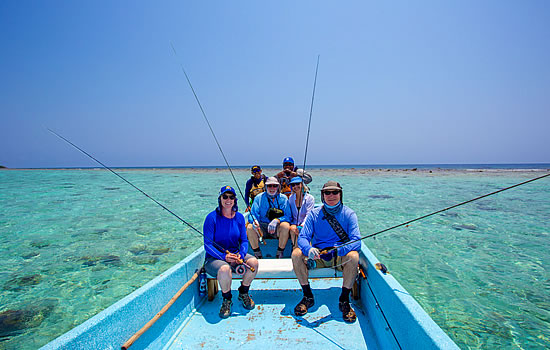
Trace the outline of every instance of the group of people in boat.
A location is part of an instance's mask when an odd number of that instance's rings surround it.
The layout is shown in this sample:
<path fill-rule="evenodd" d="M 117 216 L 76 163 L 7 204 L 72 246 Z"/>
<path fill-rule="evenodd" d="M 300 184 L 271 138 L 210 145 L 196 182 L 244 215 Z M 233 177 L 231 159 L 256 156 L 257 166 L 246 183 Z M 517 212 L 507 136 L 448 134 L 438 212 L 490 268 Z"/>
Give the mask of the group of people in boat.
<path fill-rule="evenodd" d="M 254 310 L 255 304 L 249 294 L 249 288 L 258 271 L 258 260 L 263 258 L 260 246 L 260 238 L 271 238 L 278 239 L 276 258 L 282 258 L 284 250 L 290 238 L 292 249 L 291 257 L 294 271 L 303 291 L 303 297 L 294 310 L 295 315 L 304 316 L 315 302 L 308 278 L 308 268 L 335 267 L 342 271 L 343 277 L 342 289 L 339 299 L 339 307 L 345 322 L 352 322 L 356 321 L 356 314 L 350 304 L 349 296 L 358 272 L 359 253 L 361 236 L 355 212 L 343 204 L 343 188 L 337 181 L 328 181 L 321 189 L 321 206 L 315 207 L 315 199 L 309 192 L 307 185 L 312 181 L 311 175 L 295 166 L 292 158 L 288 157 L 283 160 L 283 170 L 271 178 L 263 175 L 261 167 L 256 165 L 251 168 L 252 177 L 247 181 L 245 191 L 246 211 L 250 211 L 247 220 L 238 210 L 236 191 L 229 185 L 221 187 L 218 197 L 218 207 L 206 217 L 203 229 L 206 255 L 205 268 L 208 274 L 218 279 L 223 299 L 219 315 L 223 318 L 230 316 L 232 303 L 231 284 L 233 274 L 245 264 L 253 269 L 246 268 L 243 275 L 238 297 L 245 309 Z M 254 255 L 248 253 L 249 243 Z"/>

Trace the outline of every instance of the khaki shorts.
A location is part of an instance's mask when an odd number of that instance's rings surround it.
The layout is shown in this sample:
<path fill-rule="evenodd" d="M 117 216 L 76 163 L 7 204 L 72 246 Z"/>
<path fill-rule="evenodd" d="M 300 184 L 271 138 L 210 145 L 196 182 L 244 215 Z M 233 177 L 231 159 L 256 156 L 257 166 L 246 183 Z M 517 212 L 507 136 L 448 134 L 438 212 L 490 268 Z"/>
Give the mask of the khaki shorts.
<path fill-rule="evenodd" d="M 319 268 L 334 268 L 339 271 L 343 271 L 342 261 L 342 257 L 341 256 L 337 256 L 337 257 L 331 259 L 331 260 L 327 261 L 323 259 L 315 259 L 316 265 L 316 269 Z"/>

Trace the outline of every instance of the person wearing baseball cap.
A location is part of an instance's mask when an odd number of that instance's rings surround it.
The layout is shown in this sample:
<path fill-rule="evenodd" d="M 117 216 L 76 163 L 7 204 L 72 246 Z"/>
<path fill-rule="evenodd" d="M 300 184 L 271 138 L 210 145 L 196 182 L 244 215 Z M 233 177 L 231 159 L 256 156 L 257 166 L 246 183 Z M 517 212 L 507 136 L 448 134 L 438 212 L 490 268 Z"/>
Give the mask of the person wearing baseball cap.
<path fill-rule="evenodd" d="M 274 177 L 268 177 L 265 183 L 266 191 L 261 193 L 255 197 L 248 217 L 247 234 L 250 246 L 257 258 L 263 258 L 259 243 L 258 232 L 267 233 L 265 238 L 278 238 L 279 242 L 276 258 L 281 258 L 289 238 L 289 232 L 291 216 L 288 199 L 285 195 L 280 194 L 280 182 Z"/>
<path fill-rule="evenodd" d="M 262 169 L 259 165 L 255 165 L 251 167 L 251 171 L 252 177 L 246 182 L 245 191 L 245 200 L 247 207 L 247 211 L 250 210 L 250 207 L 255 197 L 260 193 L 265 191 L 265 182 L 268 178 L 262 173 Z"/>
<path fill-rule="evenodd" d="M 338 267 L 343 273 L 343 283 L 342 290 L 339 300 L 339 307 L 345 322 L 354 322 L 357 318 L 349 300 L 349 294 L 357 275 L 357 268 L 359 260 L 360 240 L 327 252 L 327 250 L 353 240 L 359 240 L 361 236 L 358 223 L 357 216 L 353 210 L 343 204 L 342 200 L 343 188 L 337 181 L 329 181 L 322 186 L 321 194 L 322 206 L 312 210 L 306 218 L 297 240 L 297 246 L 292 253 L 292 259 L 294 270 L 303 290 L 303 297 L 294 310 L 295 315 L 304 316 L 314 304 L 314 297 L 308 281 L 308 274 L 307 259 L 315 260 L 317 267 Z"/>
<path fill-rule="evenodd" d="M 312 180 L 311 175 L 302 169 L 298 169 L 292 157 L 287 157 L 283 159 L 283 170 L 276 174 L 275 176 L 281 184 L 281 193 L 286 195 L 289 198 L 292 192 L 290 186 L 290 180 L 295 177 L 298 176 L 302 177 L 304 183 L 309 184 Z"/>
<path fill-rule="evenodd" d="M 223 297 L 222 305 L 219 314 L 221 318 L 227 318 L 231 315 L 232 298 L 231 289 L 232 273 L 238 272 L 239 261 L 242 260 L 254 268 L 254 272 L 247 268 L 243 276 L 241 285 L 238 289 L 239 293 L 238 298 L 246 309 L 254 309 L 255 304 L 248 294 L 250 286 L 257 272 L 258 262 L 254 256 L 247 254 L 248 248 L 248 242 L 245 227 L 245 218 L 238 210 L 236 193 L 232 187 L 227 185 L 221 188 L 218 197 L 218 206 L 215 210 L 208 214 L 203 225 L 205 255 L 205 269 L 208 274 L 217 278 Z"/>

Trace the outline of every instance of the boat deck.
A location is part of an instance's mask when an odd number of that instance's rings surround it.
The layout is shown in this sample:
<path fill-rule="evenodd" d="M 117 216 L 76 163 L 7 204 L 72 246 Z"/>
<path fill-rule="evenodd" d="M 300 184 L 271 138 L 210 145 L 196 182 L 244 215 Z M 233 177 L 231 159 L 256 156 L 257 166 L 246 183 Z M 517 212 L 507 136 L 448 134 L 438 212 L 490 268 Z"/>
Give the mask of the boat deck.
<path fill-rule="evenodd" d="M 233 281 L 232 287 L 233 297 L 232 315 L 226 319 L 222 319 L 218 316 L 222 300 L 221 293 L 218 293 L 212 302 L 204 301 L 190 316 L 164 349 L 196 349 L 200 348 L 217 349 L 255 349 L 280 347 L 284 348 L 300 346 L 304 348 L 337 349 L 379 349 L 371 323 L 362 309 L 359 301 L 351 301 L 357 315 L 357 322 L 350 324 L 345 323 L 338 308 L 338 298 L 341 292 L 342 278 L 323 278 L 309 280 L 315 297 L 315 304 L 305 316 L 299 318 L 293 314 L 294 307 L 302 297 L 302 292 L 296 279 L 272 279 L 254 280 L 249 294 L 256 303 L 256 309 L 246 310 L 237 298 L 240 281 Z"/>

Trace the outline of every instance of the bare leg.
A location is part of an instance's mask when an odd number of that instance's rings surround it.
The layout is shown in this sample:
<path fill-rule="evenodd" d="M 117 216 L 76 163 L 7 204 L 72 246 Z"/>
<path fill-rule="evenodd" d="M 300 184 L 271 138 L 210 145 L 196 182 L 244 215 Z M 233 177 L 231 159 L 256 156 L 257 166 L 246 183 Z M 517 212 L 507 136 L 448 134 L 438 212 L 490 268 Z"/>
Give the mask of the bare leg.
<path fill-rule="evenodd" d="M 245 286 L 250 286 L 251 283 L 255 277 L 258 271 L 258 260 L 255 258 L 251 258 L 246 261 L 246 263 L 255 269 L 255 272 L 253 272 L 249 269 L 248 268 L 243 276 L 242 283 Z"/>
<path fill-rule="evenodd" d="M 308 273 L 307 266 L 305 261 L 306 257 L 302 253 L 301 249 L 295 248 L 292 253 L 292 258 L 293 268 L 300 285 L 308 285 Z"/>
<path fill-rule="evenodd" d="M 299 234 L 298 229 L 296 225 L 291 225 L 289 230 L 290 234 L 291 242 L 293 247 L 296 247 L 296 240 Z"/>
<path fill-rule="evenodd" d="M 279 247 L 281 248 L 285 248 L 289 238 L 289 232 L 290 224 L 287 222 L 281 222 L 278 227 L 277 230 L 279 237 Z"/>
<path fill-rule="evenodd" d="M 217 275 L 217 279 L 219 283 L 222 293 L 226 293 L 230 291 L 231 287 L 232 275 L 231 269 L 229 265 L 223 265 L 218 271 Z"/>
<path fill-rule="evenodd" d="M 254 229 L 252 224 L 248 223 L 247 226 L 247 236 L 251 249 L 255 249 L 259 248 L 259 243 L 258 234 L 256 230 Z"/>
<path fill-rule="evenodd" d="M 359 253 L 356 251 L 351 251 L 346 255 L 342 257 L 342 262 L 344 262 L 343 267 L 343 287 L 351 289 L 357 276 L 358 272 Z"/>

